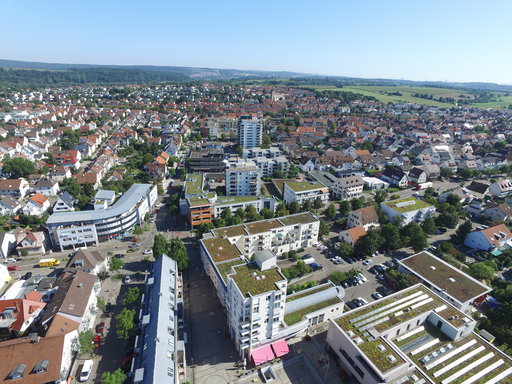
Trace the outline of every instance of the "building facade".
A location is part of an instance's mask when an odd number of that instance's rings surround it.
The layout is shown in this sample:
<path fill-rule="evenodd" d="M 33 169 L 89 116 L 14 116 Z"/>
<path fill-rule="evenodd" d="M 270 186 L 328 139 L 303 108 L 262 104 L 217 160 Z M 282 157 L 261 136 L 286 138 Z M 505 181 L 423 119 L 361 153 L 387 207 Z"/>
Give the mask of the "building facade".
<path fill-rule="evenodd" d="M 262 132 L 263 128 L 260 120 L 251 116 L 241 116 L 238 121 L 237 144 L 242 147 L 248 149 L 255 147 L 259 147 L 262 142 Z"/>
<path fill-rule="evenodd" d="M 226 179 L 225 183 L 226 187 L 226 196 L 255 196 L 260 194 L 261 184 L 260 172 L 254 161 L 240 161 L 230 164 L 226 171 Z"/>
<path fill-rule="evenodd" d="M 318 198 L 324 203 L 329 200 L 329 189 L 323 185 L 317 182 L 313 183 L 302 181 L 295 181 L 291 182 L 285 182 L 283 186 L 283 199 L 288 206 L 293 200 L 301 204 L 305 201 L 313 201 Z"/>

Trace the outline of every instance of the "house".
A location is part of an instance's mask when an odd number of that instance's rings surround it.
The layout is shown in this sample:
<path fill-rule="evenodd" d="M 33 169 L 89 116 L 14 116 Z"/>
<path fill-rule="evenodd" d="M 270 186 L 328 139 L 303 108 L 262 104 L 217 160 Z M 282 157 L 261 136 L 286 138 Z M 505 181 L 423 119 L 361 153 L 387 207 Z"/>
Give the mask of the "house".
<path fill-rule="evenodd" d="M 30 255 L 40 255 L 46 253 L 47 245 L 48 244 L 45 232 L 41 231 L 32 231 L 28 229 L 23 229 L 19 227 L 10 232 L 16 237 L 16 249 L 19 254 L 26 253 Z"/>
<path fill-rule="evenodd" d="M 407 174 L 399 169 L 397 168 L 391 167 L 387 167 L 383 172 L 381 178 L 382 176 L 382 179 L 388 182 L 392 185 L 400 187 L 404 187 L 407 186 Z"/>
<path fill-rule="evenodd" d="M 363 226 L 359 226 L 357 227 L 350 228 L 348 229 L 340 232 L 340 241 L 345 242 L 352 247 L 354 247 L 357 242 L 365 236 L 368 234 L 366 230 Z"/>
<path fill-rule="evenodd" d="M 435 212 L 435 207 L 422 200 L 417 199 L 413 197 L 408 197 L 410 198 L 399 199 L 381 203 L 380 206 L 383 213 L 388 217 L 391 222 L 401 221 L 405 225 L 411 222 L 421 223 Z"/>
<path fill-rule="evenodd" d="M 51 178 L 58 181 L 62 181 L 66 178 L 70 178 L 72 175 L 70 170 L 69 167 L 65 167 L 61 165 L 55 165 L 52 169 L 49 174 Z"/>
<path fill-rule="evenodd" d="M 104 256 L 101 252 L 94 250 L 84 249 L 80 249 L 71 257 L 66 266 L 66 270 L 70 269 L 75 269 L 95 275 L 102 271 L 108 271 L 108 264 L 110 260 L 109 256 Z"/>
<path fill-rule="evenodd" d="M 427 176 L 426 172 L 422 169 L 417 167 L 413 167 L 409 172 L 407 176 L 408 177 L 408 181 L 415 184 L 420 184 L 426 182 L 427 178 Z"/>
<path fill-rule="evenodd" d="M 351 212 L 348 216 L 347 221 L 347 227 L 352 228 L 362 226 L 367 230 L 372 228 L 376 228 L 380 226 L 379 219 L 378 215 L 374 206 L 368 206 Z"/>
<path fill-rule="evenodd" d="M 70 194 L 69 194 L 66 190 L 58 199 L 53 207 L 53 212 L 63 212 L 74 211 L 74 206 L 76 202 L 76 199 Z"/>
<path fill-rule="evenodd" d="M 332 188 L 332 192 L 334 197 L 338 199 L 345 200 L 349 200 L 361 197 L 363 190 L 364 183 L 362 178 L 358 175 L 354 175 L 350 176 L 344 177 L 337 179 Z"/>
<path fill-rule="evenodd" d="M 22 198 L 28 193 L 29 189 L 29 184 L 23 177 L 18 179 L 12 179 L 0 180 L 0 196 L 10 196 L 18 198 Z"/>
<path fill-rule="evenodd" d="M 87 184 L 91 184 L 95 190 L 96 189 L 97 189 L 99 185 L 102 176 L 95 172 L 90 171 L 92 172 L 81 173 L 76 175 L 76 180 L 78 185 Z"/>
<path fill-rule="evenodd" d="M 464 243 L 465 245 L 474 250 L 492 251 L 494 249 L 504 247 L 509 244 L 512 239 L 512 234 L 508 228 L 503 224 L 499 224 L 499 225 L 470 232 L 466 237 Z"/>
<path fill-rule="evenodd" d="M 4 300 L 0 300 L 0 340 L 4 340 L 16 337 L 21 337 L 29 331 L 35 319 L 39 316 L 46 305 L 47 304 L 41 301 L 42 295 L 38 294 L 39 300 L 31 300 L 23 298 Z"/>
<path fill-rule="evenodd" d="M 363 176 L 362 179 L 364 183 L 364 187 L 369 190 L 371 191 L 375 191 L 381 189 L 386 189 L 388 188 L 390 184 L 386 182 L 375 177 L 369 177 Z"/>
<path fill-rule="evenodd" d="M 15 248 L 17 243 L 16 241 L 16 237 L 14 234 L 6 232 L 0 232 L 0 258 L 4 259 L 9 257 L 12 253 Z"/>
<path fill-rule="evenodd" d="M 459 198 L 460 203 L 463 204 L 471 202 L 474 198 L 474 196 L 471 191 L 464 187 L 459 187 L 449 190 L 448 190 L 440 194 L 439 199 L 439 201 L 441 204 L 446 202 L 447 197 L 453 194 L 454 195 L 458 196 Z"/>
<path fill-rule="evenodd" d="M 43 195 L 44 196 L 56 196 L 60 190 L 58 182 L 54 180 L 50 179 L 41 179 L 35 184 L 34 189 L 34 191 Z"/>
<path fill-rule="evenodd" d="M 512 194 L 512 180 L 510 179 L 501 179 L 496 182 L 491 184 L 489 187 L 489 191 L 493 196 L 501 198 L 509 196 Z"/>
<path fill-rule="evenodd" d="M 48 198 L 39 193 L 37 193 L 30 198 L 22 210 L 24 215 L 30 215 L 40 217 L 49 209 L 50 205 Z"/>
<path fill-rule="evenodd" d="M 511 218 L 512 214 L 512 207 L 508 204 L 504 203 L 500 204 L 490 203 L 485 206 L 482 216 L 487 220 L 494 223 L 498 223 L 507 222 Z"/>
<path fill-rule="evenodd" d="M 484 198 L 489 192 L 489 185 L 487 184 L 476 181 L 472 181 L 468 186 L 466 186 L 467 189 L 472 192 L 475 197 L 475 198 L 480 199 Z"/>
<path fill-rule="evenodd" d="M 10 216 L 15 214 L 19 212 L 22 208 L 21 204 L 16 199 L 11 196 L 4 196 L 0 198 L 0 215 L 5 215 Z"/>

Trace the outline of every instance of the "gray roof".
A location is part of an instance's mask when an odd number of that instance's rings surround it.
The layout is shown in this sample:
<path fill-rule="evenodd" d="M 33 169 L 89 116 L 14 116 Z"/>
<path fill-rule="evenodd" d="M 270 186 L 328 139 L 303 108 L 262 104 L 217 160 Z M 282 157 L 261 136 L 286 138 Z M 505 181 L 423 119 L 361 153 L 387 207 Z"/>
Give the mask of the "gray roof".
<path fill-rule="evenodd" d="M 331 187 L 335 184 L 338 179 L 337 177 L 333 175 L 328 172 L 320 171 L 313 171 L 309 173 L 311 177 L 312 177 L 317 181 L 330 188 Z"/>
<path fill-rule="evenodd" d="M 74 197 L 66 191 L 59 197 L 58 201 L 59 200 L 61 201 L 70 207 L 74 205 L 75 201 L 76 201 Z"/>
<path fill-rule="evenodd" d="M 113 200 L 115 197 L 115 191 L 109 190 L 100 190 L 102 189 L 98 190 L 95 196 L 95 199 L 98 200 Z"/>
<path fill-rule="evenodd" d="M 316 304 L 337 297 L 341 299 L 344 297 L 345 293 L 344 289 L 339 286 L 335 286 L 330 282 L 325 283 L 333 286 L 332 287 L 310 295 L 305 296 L 295 300 L 287 302 L 285 308 L 285 315 L 291 313 L 298 311 Z M 321 286 L 318 286 L 308 289 L 313 291 L 319 288 Z M 297 294 L 305 294 L 308 290 L 297 292 Z M 289 295 L 288 297 L 293 296 Z"/>
<path fill-rule="evenodd" d="M 103 220 L 118 216 L 134 207 L 151 189 L 153 186 L 150 184 L 135 184 L 110 207 L 102 210 L 93 210 L 69 212 L 60 212 L 52 214 L 47 220 L 47 224 L 51 224 L 56 225 L 69 223 L 94 221 L 99 220 Z"/>
<path fill-rule="evenodd" d="M 268 249 L 264 249 L 264 250 L 259 251 L 254 254 L 254 258 L 261 264 L 263 262 L 276 257 L 276 256 L 273 252 Z"/>
<path fill-rule="evenodd" d="M 10 196 L 5 196 L 1 198 L 0 199 L 0 204 L 6 207 L 6 208 L 13 209 L 19 205 L 21 204 L 14 198 Z"/>

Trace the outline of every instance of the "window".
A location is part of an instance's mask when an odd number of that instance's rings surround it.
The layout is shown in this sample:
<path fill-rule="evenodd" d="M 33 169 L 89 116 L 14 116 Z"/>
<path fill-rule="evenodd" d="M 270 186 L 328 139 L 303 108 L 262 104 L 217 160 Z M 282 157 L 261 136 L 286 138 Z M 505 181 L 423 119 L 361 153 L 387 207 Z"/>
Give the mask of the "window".
<path fill-rule="evenodd" d="M 49 362 L 48 360 L 40 360 L 36 365 L 34 368 L 33 372 L 37 374 L 39 374 L 47 372 L 48 368 Z"/>
<path fill-rule="evenodd" d="M 14 380 L 19 379 L 23 377 L 24 369 L 25 371 L 26 365 L 24 364 L 19 364 L 14 367 L 14 368 L 9 374 L 7 378 L 7 379 L 12 380 Z"/>

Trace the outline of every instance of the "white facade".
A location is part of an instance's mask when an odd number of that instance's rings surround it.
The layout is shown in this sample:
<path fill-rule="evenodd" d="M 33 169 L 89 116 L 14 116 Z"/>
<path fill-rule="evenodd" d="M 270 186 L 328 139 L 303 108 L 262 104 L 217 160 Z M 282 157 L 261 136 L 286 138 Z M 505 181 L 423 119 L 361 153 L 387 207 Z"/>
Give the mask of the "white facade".
<path fill-rule="evenodd" d="M 401 218 L 403 225 L 405 225 L 411 222 L 421 223 L 432 215 L 435 211 L 435 207 L 431 206 L 424 207 L 416 209 L 407 209 L 405 205 L 402 207 L 394 207 L 393 205 L 396 200 L 395 201 L 385 202 L 381 203 L 380 206 L 383 213 L 388 217 L 390 221 L 395 222 L 397 218 Z M 411 202 L 416 199 L 410 199 Z M 407 202 L 403 202 L 404 204 Z"/>
<path fill-rule="evenodd" d="M 232 164 L 226 171 L 226 196 L 256 196 L 260 194 L 261 184 L 260 173 L 255 163 L 251 161 L 247 162 L 239 162 Z"/>
<path fill-rule="evenodd" d="M 224 209 L 229 209 L 233 215 L 239 208 L 246 210 L 245 209 L 249 206 L 253 206 L 259 213 L 264 207 L 274 212 L 276 207 L 276 200 L 273 196 L 269 197 L 260 197 L 262 196 L 249 200 L 242 200 L 233 198 L 233 200 L 231 203 L 230 198 L 217 198 L 217 200 L 213 202 L 213 214 L 214 218 L 218 218 L 221 214 Z"/>
<path fill-rule="evenodd" d="M 240 117 L 238 124 L 238 130 L 237 141 L 240 146 L 247 149 L 260 146 L 262 142 L 262 124 L 260 120 L 256 118 L 246 117 Z"/>
<path fill-rule="evenodd" d="M 73 247 L 74 250 L 76 246 L 77 247 L 86 246 L 92 244 L 98 244 L 98 238 L 95 225 L 85 225 L 81 226 L 69 227 L 61 228 L 57 228 L 56 233 L 59 244 L 62 248 L 69 246 Z"/>
<path fill-rule="evenodd" d="M 302 188 L 297 188 L 294 186 L 300 184 L 302 185 L 306 183 L 290 183 L 291 187 L 288 183 L 284 183 L 284 188 L 283 199 L 288 206 L 291 202 L 296 201 L 300 204 L 307 200 L 313 201 L 317 198 L 320 198 L 321 201 L 325 203 L 329 200 L 329 189 L 321 184 L 313 185 Z"/>
<path fill-rule="evenodd" d="M 349 176 L 347 177 L 341 178 L 336 181 L 331 189 L 334 197 L 337 199 L 346 200 L 350 200 L 356 198 L 362 197 L 364 182 L 360 176 Z"/>
<path fill-rule="evenodd" d="M 362 177 L 364 184 L 368 190 L 374 191 L 377 190 L 382 189 L 386 189 L 389 187 L 389 183 L 374 177 Z"/>

